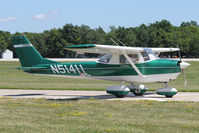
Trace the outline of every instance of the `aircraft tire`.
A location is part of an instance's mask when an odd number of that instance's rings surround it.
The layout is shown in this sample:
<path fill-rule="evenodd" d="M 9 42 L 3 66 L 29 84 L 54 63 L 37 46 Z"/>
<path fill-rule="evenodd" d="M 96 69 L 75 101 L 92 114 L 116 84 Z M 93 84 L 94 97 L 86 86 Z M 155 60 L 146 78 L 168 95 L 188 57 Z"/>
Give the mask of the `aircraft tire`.
<path fill-rule="evenodd" d="M 145 93 L 138 93 L 134 92 L 133 94 L 136 96 L 141 96 Z"/>
<path fill-rule="evenodd" d="M 118 98 L 124 98 L 126 96 L 124 95 L 114 95 Z"/>
<path fill-rule="evenodd" d="M 172 95 L 165 95 L 166 98 L 172 98 L 174 96 Z"/>

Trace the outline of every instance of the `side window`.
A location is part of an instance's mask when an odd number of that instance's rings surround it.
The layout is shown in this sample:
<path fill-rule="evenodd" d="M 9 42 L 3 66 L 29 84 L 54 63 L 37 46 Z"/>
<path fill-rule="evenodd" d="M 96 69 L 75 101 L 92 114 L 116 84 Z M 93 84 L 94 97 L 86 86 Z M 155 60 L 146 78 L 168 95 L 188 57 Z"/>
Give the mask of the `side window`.
<path fill-rule="evenodd" d="M 139 59 L 137 54 L 130 54 L 128 55 L 130 59 L 131 57 L 131 59 L 134 63 L 138 63 L 138 61 Z M 123 56 L 125 55 L 120 55 L 120 63 L 123 64 L 129 64 L 128 60 Z"/>
<path fill-rule="evenodd" d="M 138 54 L 130 54 L 128 55 L 134 63 L 138 63 L 139 58 L 138 60 Z"/>
<path fill-rule="evenodd" d="M 142 54 L 144 61 L 146 61 L 150 60 L 149 56 L 148 56 L 147 52 L 143 52 L 140 54 Z"/>
<path fill-rule="evenodd" d="M 107 54 L 105 55 L 98 59 L 100 60 L 97 60 L 101 63 L 107 63 L 111 60 L 112 56 L 113 55 Z"/>
<path fill-rule="evenodd" d="M 120 64 L 127 64 L 128 62 L 124 56 L 125 55 L 120 55 Z"/>

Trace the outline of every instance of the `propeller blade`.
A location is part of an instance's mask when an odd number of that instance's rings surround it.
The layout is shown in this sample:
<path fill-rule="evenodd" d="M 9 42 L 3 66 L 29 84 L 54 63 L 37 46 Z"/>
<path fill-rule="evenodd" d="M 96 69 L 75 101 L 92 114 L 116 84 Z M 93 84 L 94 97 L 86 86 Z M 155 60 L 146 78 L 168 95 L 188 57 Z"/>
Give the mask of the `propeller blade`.
<path fill-rule="evenodd" d="M 179 49 L 178 51 L 178 55 L 180 59 L 180 64 L 182 61 L 182 59 L 181 54 Z M 177 48 L 179 48 L 178 44 L 177 43 Z"/>
<path fill-rule="evenodd" d="M 179 64 L 180 62 L 180 68 L 181 68 L 184 80 L 184 86 L 186 87 L 187 86 L 187 82 L 185 73 L 184 68 L 188 67 L 190 64 L 185 62 L 182 62 L 182 57 L 179 49 L 178 53 L 180 60 Z M 177 48 L 179 48 L 178 44 L 177 43 Z"/>
<path fill-rule="evenodd" d="M 184 86 L 186 87 L 187 86 L 187 82 L 185 72 L 183 68 L 182 71 L 182 72 L 184 80 Z"/>

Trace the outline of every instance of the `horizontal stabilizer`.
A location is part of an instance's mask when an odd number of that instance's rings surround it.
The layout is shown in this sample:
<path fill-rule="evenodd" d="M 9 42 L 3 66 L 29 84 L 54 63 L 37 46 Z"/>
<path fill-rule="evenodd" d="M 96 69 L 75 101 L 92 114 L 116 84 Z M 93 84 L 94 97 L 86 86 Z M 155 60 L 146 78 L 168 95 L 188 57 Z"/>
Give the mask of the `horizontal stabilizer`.
<path fill-rule="evenodd" d="M 29 70 L 35 70 L 42 69 L 46 69 L 48 67 L 16 67 L 18 68 L 13 68 L 11 69 L 16 69 Z"/>

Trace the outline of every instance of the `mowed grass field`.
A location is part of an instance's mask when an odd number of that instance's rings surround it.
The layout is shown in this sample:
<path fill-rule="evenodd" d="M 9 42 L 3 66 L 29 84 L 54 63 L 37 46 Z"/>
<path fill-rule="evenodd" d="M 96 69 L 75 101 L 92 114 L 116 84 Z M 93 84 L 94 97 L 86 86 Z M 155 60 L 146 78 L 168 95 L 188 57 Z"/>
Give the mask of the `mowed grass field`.
<path fill-rule="evenodd" d="M 9 99 L 1 98 L 0 111 L 0 132 L 3 133 L 199 133 L 199 117 L 198 113 L 199 107 L 199 102 L 166 102 L 144 101 L 115 101 L 97 100 L 93 99 L 76 101 L 55 101 L 40 99 Z"/>
<path fill-rule="evenodd" d="M 53 89 L 57 89 L 62 90 L 60 89 L 77 90 L 105 90 L 107 87 L 115 85 L 120 85 L 120 82 L 106 81 L 101 80 L 83 79 L 65 78 L 61 77 L 39 76 L 32 75 L 27 73 L 25 73 L 21 70 L 13 69 L 9 69 L 11 68 L 20 67 L 20 63 L 14 61 L 10 62 L 2 61 L 0 63 L 0 88 L 3 89 Z M 176 88 L 179 91 L 199 91 L 199 62 L 188 62 L 192 65 L 185 69 L 185 70 L 188 83 L 186 87 L 185 88 L 184 83 L 182 75 L 181 75 L 175 80 L 170 82 L 169 85 Z M 148 83 L 143 85 L 147 85 L 145 86 L 149 88 L 149 90 L 155 90 L 158 88 L 162 87 L 163 84 L 157 83 Z"/>

